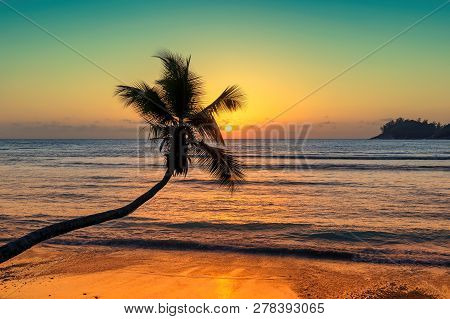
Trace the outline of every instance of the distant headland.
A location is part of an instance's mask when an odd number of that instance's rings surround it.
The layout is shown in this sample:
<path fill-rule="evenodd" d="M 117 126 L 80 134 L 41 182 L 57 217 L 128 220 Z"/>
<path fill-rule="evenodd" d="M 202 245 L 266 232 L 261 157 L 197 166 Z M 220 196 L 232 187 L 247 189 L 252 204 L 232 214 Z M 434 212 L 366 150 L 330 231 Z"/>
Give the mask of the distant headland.
<path fill-rule="evenodd" d="M 381 127 L 382 133 L 372 138 L 373 139 L 450 139 L 450 124 L 443 125 L 436 122 L 428 122 L 428 120 L 414 120 L 399 118 L 398 119 L 389 121 Z"/>

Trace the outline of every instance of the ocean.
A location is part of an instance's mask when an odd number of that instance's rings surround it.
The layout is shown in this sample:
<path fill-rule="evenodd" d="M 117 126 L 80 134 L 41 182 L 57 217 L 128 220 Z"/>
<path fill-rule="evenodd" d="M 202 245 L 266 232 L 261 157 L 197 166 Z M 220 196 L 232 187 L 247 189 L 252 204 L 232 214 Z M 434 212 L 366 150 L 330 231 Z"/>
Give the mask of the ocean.
<path fill-rule="evenodd" d="M 42 244 L 54 249 L 85 249 L 89 247 L 115 249 L 177 249 L 223 251 L 347 260 L 399 264 L 450 266 L 450 141 L 438 140 L 306 140 L 301 142 L 290 140 L 235 140 L 228 142 L 230 149 L 243 161 L 247 178 L 245 184 L 232 194 L 219 186 L 207 175 L 194 166 L 186 177 L 176 177 L 152 200 L 128 217 L 61 236 Z M 154 148 L 142 146 L 137 140 L 0 140 L 0 244 L 19 237 L 37 228 L 66 219 L 103 211 L 124 205 L 149 188 L 164 175 L 164 167 Z"/>

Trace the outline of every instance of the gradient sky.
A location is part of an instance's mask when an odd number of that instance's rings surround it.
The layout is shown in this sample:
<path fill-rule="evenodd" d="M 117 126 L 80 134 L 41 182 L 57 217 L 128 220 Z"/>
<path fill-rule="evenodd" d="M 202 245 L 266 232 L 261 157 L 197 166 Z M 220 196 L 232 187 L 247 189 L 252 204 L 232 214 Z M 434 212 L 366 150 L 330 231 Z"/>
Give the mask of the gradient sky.
<path fill-rule="evenodd" d="M 235 128 L 267 122 L 356 61 L 443 3 L 443 0 L 367 1 L 303 0 L 299 1 L 228 1 L 220 4 L 207 1 L 106 1 L 92 0 L 62 1 L 40 0 L 5 0 L 8 4 L 83 54 L 110 74 L 91 64 L 0 2 L 0 138 L 135 138 L 138 118 L 132 111 L 122 107 L 119 100 L 113 96 L 114 87 L 122 81 L 128 84 L 141 79 L 151 82 L 157 78 L 160 70 L 159 61 L 150 57 L 162 49 L 168 49 L 184 54 L 192 54 L 192 64 L 195 71 L 203 76 L 206 83 L 207 99 L 212 99 L 230 84 L 239 84 L 246 93 L 248 102 L 244 110 L 220 117 L 220 125 L 231 125 Z M 328 138 L 366 138 L 376 134 L 381 123 L 395 117 L 423 118 L 450 123 L 450 4 L 442 9 L 345 74 L 275 120 L 276 123 L 312 123 L 311 137 Z"/>

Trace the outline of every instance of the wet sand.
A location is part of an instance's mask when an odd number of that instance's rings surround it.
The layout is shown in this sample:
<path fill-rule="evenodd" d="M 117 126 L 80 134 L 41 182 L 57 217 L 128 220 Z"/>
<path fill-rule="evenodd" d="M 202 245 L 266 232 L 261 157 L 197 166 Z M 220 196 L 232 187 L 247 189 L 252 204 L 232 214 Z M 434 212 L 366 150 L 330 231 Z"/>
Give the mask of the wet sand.
<path fill-rule="evenodd" d="M 48 246 L 33 249 L 12 260 L 0 265 L 0 298 L 449 298 L 450 270 L 446 268 L 408 265 L 390 265 L 310 259 L 229 253 L 209 252 L 149 250 L 144 249 L 122 250 L 109 250 L 94 248 L 66 248 L 62 251 Z"/>

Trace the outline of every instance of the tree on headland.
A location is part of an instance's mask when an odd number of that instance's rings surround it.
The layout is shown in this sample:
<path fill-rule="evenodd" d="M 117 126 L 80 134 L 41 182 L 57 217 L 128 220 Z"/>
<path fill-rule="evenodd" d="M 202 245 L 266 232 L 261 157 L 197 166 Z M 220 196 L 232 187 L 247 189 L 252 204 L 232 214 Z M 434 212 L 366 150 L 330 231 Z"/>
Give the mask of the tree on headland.
<path fill-rule="evenodd" d="M 438 139 L 450 139 L 450 124 L 449 124 L 442 126 L 442 125 L 440 126 L 438 131 L 435 133 L 434 137 Z"/>
<path fill-rule="evenodd" d="M 192 159 L 202 168 L 206 170 L 222 185 L 232 191 L 245 179 L 241 164 L 225 147 L 225 143 L 215 117 L 221 111 L 234 111 L 242 107 L 244 99 L 244 95 L 236 85 L 227 87 L 217 99 L 207 106 L 201 105 L 201 99 L 203 95 L 203 83 L 201 78 L 190 70 L 190 58 L 184 58 L 180 55 L 165 51 L 155 57 L 161 60 L 163 67 L 162 77 L 152 87 L 143 81 L 133 86 L 119 85 L 115 92 L 123 101 L 125 105 L 133 108 L 147 124 L 150 130 L 151 138 L 160 142 L 160 150 L 165 159 L 166 172 L 161 180 L 149 190 L 125 206 L 107 211 L 60 222 L 37 230 L 10 242 L 0 247 L 0 263 L 7 261 L 41 242 L 69 232 L 127 216 L 133 212 L 153 197 L 168 183 L 172 176 L 187 175 Z"/>
<path fill-rule="evenodd" d="M 396 120 L 392 120 L 383 125 L 381 128 L 382 133 L 374 138 L 377 139 L 450 139 L 450 124 L 444 125 L 444 126 L 436 122 L 431 123 L 426 120 L 419 119 L 415 120 L 397 118 Z"/>

